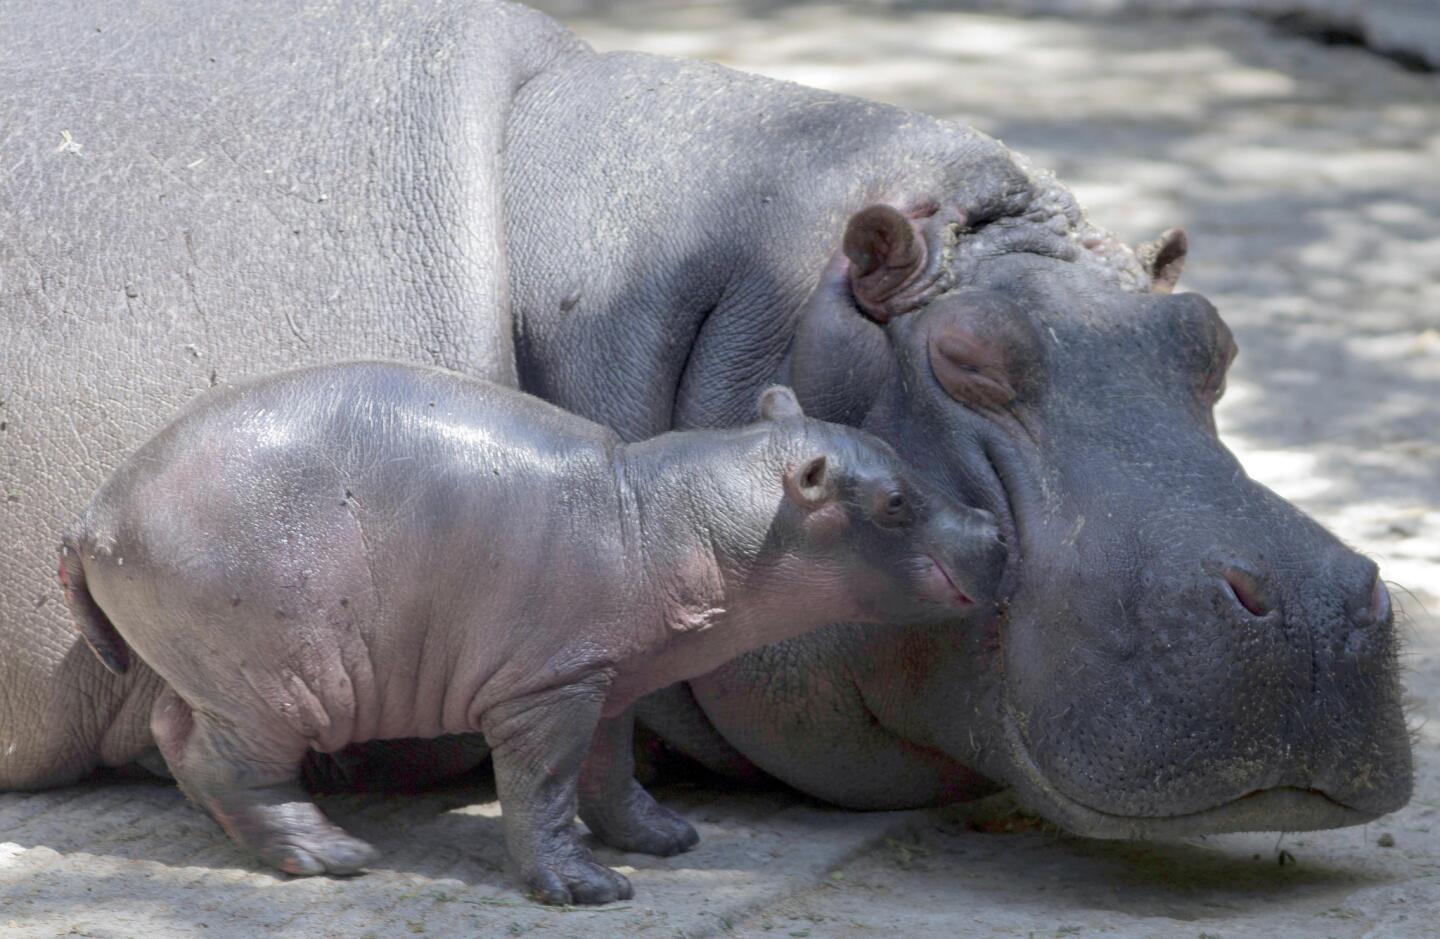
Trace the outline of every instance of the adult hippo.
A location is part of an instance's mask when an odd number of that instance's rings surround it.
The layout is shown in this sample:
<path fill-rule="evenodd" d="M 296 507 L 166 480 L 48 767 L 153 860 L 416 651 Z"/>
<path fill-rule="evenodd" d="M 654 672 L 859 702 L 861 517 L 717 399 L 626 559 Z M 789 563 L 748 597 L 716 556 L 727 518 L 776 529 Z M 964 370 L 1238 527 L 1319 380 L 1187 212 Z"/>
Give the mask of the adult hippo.
<path fill-rule="evenodd" d="M 1313 828 L 1364 822 L 1405 803 L 1411 784 L 1389 602 L 1374 567 L 1247 476 L 1215 436 L 1211 414 L 1234 344 L 1210 305 L 1196 295 L 1168 295 L 1183 262 L 1184 237 L 1174 233 L 1136 254 L 1089 224 L 1066 191 L 984 135 L 913 113 L 697 63 L 635 54 L 596 54 L 546 17 L 511 4 L 437 1 L 408 3 L 255 3 L 218 9 L 174 2 L 98 14 L 85 3 L 9 6 L 0 51 L 0 399 L 0 787 L 49 787 L 153 752 L 148 720 L 158 681 L 143 667 L 115 679 L 74 639 L 53 573 L 59 534 L 103 476 L 198 389 L 245 375 L 338 358 L 383 357 L 435 364 L 520 386 L 636 439 L 670 428 L 744 423 L 766 383 L 793 383 L 808 413 L 865 427 L 887 439 L 933 482 L 995 513 L 1008 540 L 1007 611 L 985 628 L 878 630 L 841 624 L 750 656 L 648 703 L 648 724 L 677 747 L 729 772 L 762 771 L 842 806 L 932 805 L 1014 785 L 1034 807 L 1077 832 L 1100 835 Z"/>

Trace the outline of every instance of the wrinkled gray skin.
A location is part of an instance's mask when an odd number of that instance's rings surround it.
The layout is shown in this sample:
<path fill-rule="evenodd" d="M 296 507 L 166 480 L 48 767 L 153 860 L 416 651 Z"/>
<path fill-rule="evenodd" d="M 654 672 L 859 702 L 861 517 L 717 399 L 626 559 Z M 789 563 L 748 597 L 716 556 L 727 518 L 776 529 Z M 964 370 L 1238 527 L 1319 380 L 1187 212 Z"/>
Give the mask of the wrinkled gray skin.
<path fill-rule="evenodd" d="M 1225 329 L 1200 297 L 1165 295 L 1183 265 L 1184 239 L 1175 234 L 1136 254 L 1089 224 L 1066 191 L 984 135 L 906 111 L 691 62 L 634 54 L 594 54 L 540 14 L 477 2 L 391 8 L 319 3 L 304 17 L 259 2 L 228 11 L 158 3 L 101 20 L 62 4 L 10 5 L 0 58 L 0 204 L 7 213 L 0 249 L 1 486 L 14 496 L 0 511 L 0 786 L 51 786 L 146 753 L 154 676 L 107 677 L 72 637 L 53 578 L 53 547 L 64 524 L 117 460 L 200 387 L 290 365 L 365 355 L 432 363 L 521 386 L 636 440 L 666 429 L 744 423 L 767 383 L 791 381 L 808 413 L 870 428 L 936 484 L 995 513 L 1009 545 L 1008 616 L 977 628 L 894 630 L 839 625 L 766 649 L 641 703 L 641 721 L 709 766 L 740 775 L 768 774 L 824 799 L 861 809 L 936 804 L 1013 786 L 1038 810 L 1078 833 L 1103 835 L 1312 828 L 1361 822 L 1404 804 L 1411 786 L 1390 611 L 1373 567 L 1247 476 L 1212 432 L 1211 407 L 1229 355 Z"/>
<path fill-rule="evenodd" d="M 372 848 L 329 822 L 298 784 L 304 755 L 368 741 L 481 733 L 491 749 L 509 851 L 528 890 L 546 903 L 607 902 L 633 895 L 627 878 L 596 863 L 572 826 L 577 809 L 597 838 L 616 848 L 670 856 L 698 842 L 693 827 L 658 804 L 633 780 L 632 707 L 638 696 L 709 671 L 739 654 L 840 620 L 951 624 L 994 602 L 1005 555 L 990 514 L 960 505 L 910 478 L 888 446 L 852 428 L 806 420 L 789 388 L 769 388 L 760 399 L 762 422 L 735 430 L 673 432 L 628 446 L 604 428 L 515 390 L 436 369 L 386 363 L 311 367 L 230 385 L 202 397 L 127 459 L 101 487 L 65 540 L 60 566 L 67 601 L 89 643 L 112 670 L 123 674 L 135 650 L 169 685 L 154 705 L 152 729 L 171 774 L 240 844 L 289 874 L 354 874 L 375 856 Z"/>

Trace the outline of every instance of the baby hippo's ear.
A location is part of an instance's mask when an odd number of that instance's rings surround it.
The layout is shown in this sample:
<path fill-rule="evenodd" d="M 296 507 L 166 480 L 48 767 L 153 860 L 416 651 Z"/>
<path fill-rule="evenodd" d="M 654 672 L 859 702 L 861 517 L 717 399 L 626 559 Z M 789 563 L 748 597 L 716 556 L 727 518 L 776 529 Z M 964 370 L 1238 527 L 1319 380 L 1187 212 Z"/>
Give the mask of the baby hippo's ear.
<path fill-rule="evenodd" d="M 815 509 L 833 499 L 835 494 L 835 485 L 827 464 L 827 458 L 823 454 L 813 456 L 800 462 L 788 471 L 784 481 L 787 495 L 805 508 Z"/>
<path fill-rule="evenodd" d="M 761 419 L 774 421 L 794 417 L 804 417 L 803 411 L 791 388 L 781 385 L 774 385 L 765 389 L 759 397 L 758 408 Z"/>

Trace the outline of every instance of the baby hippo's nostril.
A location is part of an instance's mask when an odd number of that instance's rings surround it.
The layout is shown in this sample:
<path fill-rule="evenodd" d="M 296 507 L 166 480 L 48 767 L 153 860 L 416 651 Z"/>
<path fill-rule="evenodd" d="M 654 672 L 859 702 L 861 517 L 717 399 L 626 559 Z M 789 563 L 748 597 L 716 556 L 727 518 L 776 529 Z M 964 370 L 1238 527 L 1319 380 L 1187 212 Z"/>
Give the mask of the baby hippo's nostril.
<path fill-rule="evenodd" d="M 1224 568 L 1223 577 L 1226 585 L 1237 602 L 1254 617 L 1261 618 L 1273 611 L 1275 605 L 1260 575 L 1246 568 L 1235 565 L 1229 565 Z"/>

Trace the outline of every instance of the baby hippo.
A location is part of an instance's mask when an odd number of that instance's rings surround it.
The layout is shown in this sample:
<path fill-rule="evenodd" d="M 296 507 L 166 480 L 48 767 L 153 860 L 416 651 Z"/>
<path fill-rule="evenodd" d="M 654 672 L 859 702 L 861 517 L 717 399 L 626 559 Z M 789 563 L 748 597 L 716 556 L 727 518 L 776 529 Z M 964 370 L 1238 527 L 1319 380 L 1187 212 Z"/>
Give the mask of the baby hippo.
<path fill-rule="evenodd" d="M 169 685 L 150 717 L 155 738 L 174 779 L 242 846 L 289 874 L 354 874 L 377 854 L 328 820 L 297 782 L 307 748 L 331 753 L 359 741 L 481 732 L 491 748 L 508 850 L 531 895 L 550 903 L 600 903 L 632 896 L 627 878 L 595 862 L 572 822 L 577 811 L 601 843 L 662 856 L 691 848 L 699 839 L 692 826 L 654 801 L 633 779 L 631 707 L 640 695 L 711 670 L 741 653 L 834 622 L 944 623 L 993 608 L 1003 555 L 992 518 L 921 484 L 883 443 L 857 430 L 807 419 L 788 388 L 771 387 L 759 399 L 760 422 L 731 430 L 677 432 L 626 445 L 613 432 L 517 391 L 431 368 L 364 362 L 303 369 L 229 385 L 203 395 L 128 459 L 101 487 L 64 543 L 60 575 L 82 634 L 109 669 L 124 672 L 133 650 Z"/>

